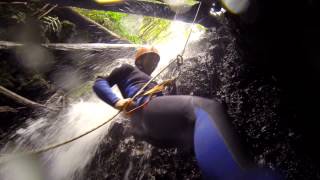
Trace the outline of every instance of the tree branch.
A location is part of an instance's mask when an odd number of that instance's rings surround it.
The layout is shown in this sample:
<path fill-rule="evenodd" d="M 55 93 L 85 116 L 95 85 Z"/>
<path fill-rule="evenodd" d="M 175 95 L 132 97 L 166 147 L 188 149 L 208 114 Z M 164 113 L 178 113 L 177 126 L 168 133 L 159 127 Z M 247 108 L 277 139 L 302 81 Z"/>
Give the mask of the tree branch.
<path fill-rule="evenodd" d="M 57 7 L 57 5 L 54 5 L 45 12 L 38 17 L 38 19 L 40 19 L 50 13 L 53 9 Z"/>
<path fill-rule="evenodd" d="M 0 6 L 2 4 L 8 4 L 13 5 L 17 4 L 18 5 L 22 4 L 23 5 L 27 5 L 27 2 L 0 2 Z"/>
<path fill-rule="evenodd" d="M 87 23 L 93 25 L 107 34 L 108 34 L 117 39 L 121 39 L 123 41 L 127 41 L 123 39 L 118 35 L 105 27 L 94 21 L 88 18 L 87 17 L 80 14 L 71 8 L 65 8 L 64 10 L 65 12 L 63 13 L 66 13 L 66 11 L 78 16 L 79 17 L 84 21 L 89 22 Z"/>
<path fill-rule="evenodd" d="M 19 95 L 11 91 L 0 85 L 0 93 L 11 99 L 12 99 L 19 103 L 32 108 L 44 108 L 52 111 L 56 111 L 58 110 L 35 102 Z"/>
<path fill-rule="evenodd" d="M 48 43 L 46 44 L 41 44 L 43 47 L 54 50 L 58 50 L 71 51 L 75 50 L 92 51 L 104 51 L 107 49 L 114 50 L 112 49 L 119 50 L 117 49 L 128 50 L 132 50 L 139 47 L 142 47 L 142 45 L 134 44 L 116 44 L 96 43 L 74 43 L 76 44 L 68 43 Z M 8 50 L 17 48 L 25 46 L 24 44 L 6 41 L 0 41 L 0 50 Z"/>
<path fill-rule="evenodd" d="M 5 112 L 13 112 L 14 113 L 19 112 L 17 110 L 11 107 L 7 106 L 0 106 L 0 113 Z"/>

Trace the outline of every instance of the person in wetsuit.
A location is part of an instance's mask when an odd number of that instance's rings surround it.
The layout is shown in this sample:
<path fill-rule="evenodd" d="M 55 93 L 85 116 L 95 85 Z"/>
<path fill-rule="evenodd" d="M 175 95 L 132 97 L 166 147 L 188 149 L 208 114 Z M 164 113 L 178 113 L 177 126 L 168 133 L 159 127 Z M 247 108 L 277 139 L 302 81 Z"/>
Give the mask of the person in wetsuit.
<path fill-rule="evenodd" d="M 256 179 L 254 178 L 249 178 L 248 173 L 244 173 L 244 169 L 252 167 L 246 156 L 239 139 L 232 128 L 230 121 L 228 121 L 224 108 L 220 104 L 213 100 L 200 97 L 183 95 L 169 95 L 164 97 L 162 93 L 158 93 L 149 101 L 149 97 L 141 97 L 136 100 L 134 106 L 138 106 L 148 101 L 147 106 L 144 106 L 133 113 L 130 118 L 134 134 L 134 136 L 144 140 L 158 147 L 175 147 L 187 149 L 189 148 L 194 149 L 198 164 L 203 173 L 204 179 Z M 97 78 L 93 87 L 94 91 L 100 99 L 117 109 L 122 110 L 131 102 L 131 98 L 136 94 L 141 87 L 151 79 L 151 74 L 155 69 L 160 59 L 158 52 L 155 48 L 139 48 L 136 54 L 135 61 L 135 66 L 124 64 L 120 67 L 113 70 L 109 76 Z M 118 85 L 123 98 L 118 97 L 110 88 L 114 85 Z M 158 84 L 152 81 L 145 90 L 151 89 Z"/>

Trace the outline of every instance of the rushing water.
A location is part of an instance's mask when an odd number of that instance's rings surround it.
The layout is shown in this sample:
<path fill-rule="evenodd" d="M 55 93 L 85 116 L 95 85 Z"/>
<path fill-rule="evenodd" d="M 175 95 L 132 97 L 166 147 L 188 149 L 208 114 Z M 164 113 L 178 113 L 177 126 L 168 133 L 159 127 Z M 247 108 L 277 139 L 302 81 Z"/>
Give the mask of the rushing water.
<path fill-rule="evenodd" d="M 87 101 L 81 101 L 71 104 L 65 112 L 55 118 L 42 117 L 38 119 L 30 119 L 28 122 L 26 127 L 18 129 L 15 133 L 15 145 L 21 149 L 32 146 L 32 149 L 40 148 L 50 144 L 58 143 L 79 135 L 101 124 L 117 112 L 94 96 L 93 96 Z M 38 168 L 33 168 L 34 173 L 28 172 L 28 174 L 20 170 L 28 167 L 30 163 L 25 163 L 27 166 L 23 167 L 21 162 L 17 163 L 20 166 L 15 166 L 12 163 L 1 168 L 1 173 L 2 179 L 21 179 L 18 177 L 25 177 L 22 179 L 29 179 L 28 175 L 33 174 L 42 173 L 43 179 L 73 179 L 74 172 L 80 172 L 90 160 L 96 151 L 100 141 L 106 135 L 109 126 L 107 125 L 76 141 L 45 153 L 38 158 L 35 158 L 31 161 L 34 166 L 40 165 Z M 37 172 L 36 169 L 42 170 Z M 29 178 L 32 179 L 33 175 Z"/>

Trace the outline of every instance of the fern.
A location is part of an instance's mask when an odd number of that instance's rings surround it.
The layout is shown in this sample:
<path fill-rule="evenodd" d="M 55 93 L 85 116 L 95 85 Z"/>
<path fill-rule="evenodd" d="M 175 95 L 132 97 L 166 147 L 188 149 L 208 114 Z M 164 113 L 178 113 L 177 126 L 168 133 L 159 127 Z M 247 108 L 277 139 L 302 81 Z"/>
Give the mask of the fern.
<path fill-rule="evenodd" d="M 25 23 L 26 19 L 26 14 L 22 12 L 18 11 L 18 12 L 10 17 L 15 20 L 16 20 L 17 23 Z"/>
<path fill-rule="evenodd" d="M 62 24 L 58 17 L 55 17 L 48 16 L 44 17 L 41 21 L 42 21 L 42 25 L 45 33 L 46 32 L 60 33 L 62 28 Z"/>

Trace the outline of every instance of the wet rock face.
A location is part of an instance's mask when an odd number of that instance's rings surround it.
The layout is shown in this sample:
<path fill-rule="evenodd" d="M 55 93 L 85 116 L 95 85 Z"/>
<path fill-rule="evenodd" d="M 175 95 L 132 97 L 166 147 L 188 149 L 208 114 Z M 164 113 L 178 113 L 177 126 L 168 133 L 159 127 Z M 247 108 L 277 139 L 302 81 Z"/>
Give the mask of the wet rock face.
<path fill-rule="evenodd" d="M 248 19 L 254 19 L 254 21 L 248 22 L 241 20 L 242 17 L 229 16 L 231 21 L 230 27 L 235 35 L 242 59 L 246 63 L 245 70 L 249 70 L 245 79 L 239 82 L 248 82 L 243 85 L 248 87 L 247 95 L 239 97 L 245 97 L 245 101 L 241 107 L 247 107 L 242 110 L 243 117 L 250 118 L 250 125 L 252 121 L 259 126 L 252 126 L 260 128 L 255 129 L 250 126 L 247 129 L 249 135 L 256 138 L 247 141 L 255 146 L 255 154 L 261 154 L 261 157 L 257 156 L 258 162 L 283 169 L 288 179 L 319 179 L 320 163 L 319 149 L 315 145 L 314 137 L 319 137 L 319 122 L 313 120 L 318 116 L 319 90 L 316 82 L 319 82 L 319 69 L 317 57 L 314 52 L 319 50 L 319 45 L 316 43 L 319 39 L 319 21 L 316 21 L 315 13 L 319 11 L 320 7 L 318 2 L 314 1 L 293 1 L 285 2 L 263 1 L 256 1 L 256 17 L 247 17 Z M 291 13 L 291 9 L 299 9 L 299 14 Z M 258 112 L 262 115 L 257 116 Z"/>
<path fill-rule="evenodd" d="M 86 173 L 78 177 L 84 179 L 143 179 L 147 180 L 152 179 L 201 179 L 201 175 L 197 166 L 193 153 L 189 152 L 181 152 L 175 148 L 163 149 L 156 148 L 146 142 L 137 140 L 128 133 L 130 127 L 128 121 L 124 120 L 123 121 L 114 123 L 110 129 L 108 135 L 100 145 L 99 151 L 96 154 L 91 163 L 86 169 Z"/>

